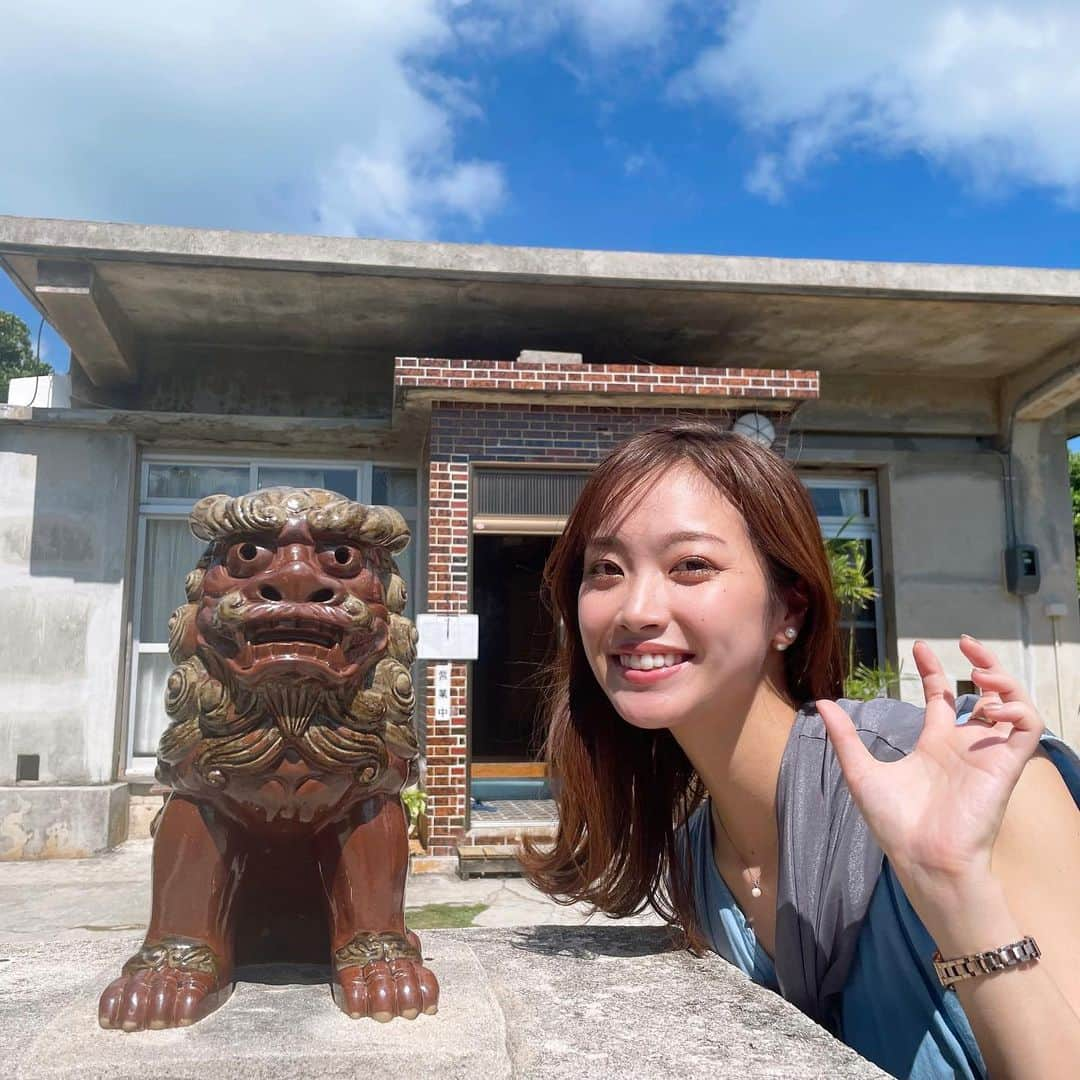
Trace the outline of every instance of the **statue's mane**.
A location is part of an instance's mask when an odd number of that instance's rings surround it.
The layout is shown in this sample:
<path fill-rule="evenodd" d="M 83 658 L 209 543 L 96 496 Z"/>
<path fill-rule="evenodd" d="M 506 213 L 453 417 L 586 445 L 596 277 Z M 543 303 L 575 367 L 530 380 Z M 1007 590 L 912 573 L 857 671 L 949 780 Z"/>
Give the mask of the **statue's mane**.
<path fill-rule="evenodd" d="M 191 767 L 204 782 L 225 788 L 232 773 L 256 774 L 270 768 L 284 749 L 284 731 L 294 735 L 310 763 L 330 771 L 353 771 L 361 783 L 375 783 L 388 764 L 388 752 L 408 762 L 416 759 L 418 748 L 413 726 L 414 694 L 410 670 L 416 654 L 416 630 L 404 614 L 407 588 L 391 555 L 402 551 L 410 539 L 403 517 L 390 507 L 366 506 L 320 489 L 273 488 L 238 497 L 214 495 L 197 502 L 190 515 L 191 532 L 210 546 L 185 580 L 186 603 L 175 611 L 169 621 L 169 654 L 175 666 L 166 683 L 165 705 L 170 721 L 158 744 L 159 776 L 166 783 Z M 278 532 L 290 518 L 305 515 L 312 532 L 338 536 L 385 551 L 383 577 L 388 615 L 387 649 L 351 701 L 342 701 L 311 683 L 246 690 L 212 674 L 197 652 L 194 622 L 203 598 L 203 580 L 220 543 L 237 535 Z"/>
<path fill-rule="evenodd" d="M 362 544 L 384 549 L 393 554 L 399 554 L 409 544 L 410 532 L 402 515 L 392 507 L 363 505 L 327 490 L 279 487 L 266 489 L 236 497 L 221 494 L 209 496 L 197 502 L 190 514 L 190 529 L 197 538 L 212 542 L 220 541 L 237 535 L 279 532 L 291 517 L 304 516 L 313 533 L 328 533 Z"/>

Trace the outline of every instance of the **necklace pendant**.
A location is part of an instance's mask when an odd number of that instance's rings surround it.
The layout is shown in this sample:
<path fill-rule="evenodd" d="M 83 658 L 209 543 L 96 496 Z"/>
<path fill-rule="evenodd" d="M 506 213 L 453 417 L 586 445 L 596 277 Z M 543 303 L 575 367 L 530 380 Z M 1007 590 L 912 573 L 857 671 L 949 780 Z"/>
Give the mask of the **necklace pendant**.
<path fill-rule="evenodd" d="M 751 896 L 756 899 L 756 898 L 760 898 L 762 894 L 762 890 L 759 886 L 755 884 L 751 890 Z"/>

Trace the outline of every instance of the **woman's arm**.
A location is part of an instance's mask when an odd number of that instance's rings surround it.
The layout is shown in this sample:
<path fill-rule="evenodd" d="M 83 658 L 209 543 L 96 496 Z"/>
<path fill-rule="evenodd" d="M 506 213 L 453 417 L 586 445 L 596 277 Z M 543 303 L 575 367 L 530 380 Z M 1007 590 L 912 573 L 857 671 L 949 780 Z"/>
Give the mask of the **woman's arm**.
<path fill-rule="evenodd" d="M 1080 925 L 1080 815 L 1056 768 L 1046 757 L 1037 757 L 1026 766 L 1011 798 L 993 851 L 991 875 L 983 880 L 943 883 L 941 888 L 922 890 L 901 880 L 909 899 L 945 958 L 980 952 L 1032 935 L 1043 953 L 1038 963 L 958 982 L 955 988 L 992 1077 L 1074 1077 L 1080 1074 Z"/>
<path fill-rule="evenodd" d="M 969 637 L 960 646 L 976 666 L 973 677 L 984 693 L 968 723 L 957 725 L 951 695 L 939 661 L 921 642 L 914 651 L 928 700 L 925 728 L 914 751 L 900 762 L 880 763 L 865 750 L 845 712 L 828 701 L 818 705 L 853 795 L 912 904 L 946 959 L 995 948 L 1032 935 L 1042 951 L 1040 962 L 962 981 L 955 986 L 992 1077 L 1073 1077 L 1080 1074 L 1080 927 L 1076 912 L 1080 886 L 1080 814 L 1054 765 L 1036 751 L 1043 725 L 1016 680 L 1001 669 L 991 652 Z"/>

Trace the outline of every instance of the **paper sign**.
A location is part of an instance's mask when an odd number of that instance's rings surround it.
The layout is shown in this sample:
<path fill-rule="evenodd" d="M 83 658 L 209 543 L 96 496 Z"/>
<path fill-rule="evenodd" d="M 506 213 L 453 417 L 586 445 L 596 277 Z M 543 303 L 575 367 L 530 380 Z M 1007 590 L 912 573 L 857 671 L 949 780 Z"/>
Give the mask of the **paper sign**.
<path fill-rule="evenodd" d="M 434 681 L 435 693 L 435 719 L 449 721 L 451 717 L 450 690 L 451 678 L 451 666 L 447 664 L 440 664 L 435 667 L 435 677 Z"/>
<path fill-rule="evenodd" d="M 419 635 L 417 654 L 419 659 L 440 660 L 475 660 L 478 656 L 478 616 L 474 614 L 463 614 L 449 615 L 424 613 L 416 616 L 416 625 Z"/>

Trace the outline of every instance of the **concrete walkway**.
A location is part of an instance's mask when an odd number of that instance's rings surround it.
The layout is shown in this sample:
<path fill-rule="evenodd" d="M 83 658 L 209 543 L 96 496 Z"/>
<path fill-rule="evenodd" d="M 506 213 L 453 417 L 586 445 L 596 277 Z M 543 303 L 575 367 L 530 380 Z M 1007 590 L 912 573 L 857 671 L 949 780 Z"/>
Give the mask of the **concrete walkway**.
<path fill-rule="evenodd" d="M 142 930 L 146 926 L 150 910 L 150 840 L 134 840 L 95 858 L 0 863 L 0 941 L 25 942 Z M 569 907 L 558 905 L 520 878 L 475 878 L 465 881 L 454 876 L 432 874 L 411 876 L 406 895 L 407 909 L 437 903 L 484 905 L 488 907 L 475 920 L 475 925 L 493 927 L 547 925 L 609 924 L 611 920 L 580 905 Z M 659 919 L 651 913 L 620 921 L 621 925 L 659 924 Z"/>
<path fill-rule="evenodd" d="M 249 970 L 222 1009 L 192 1027 L 127 1035 L 98 1027 L 97 997 L 139 943 L 149 914 L 150 840 L 138 840 L 95 859 L 0 863 L 0 1061 L 11 1080 L 201 1080 L 228 1076 L 243 1080 L 287 1080 L 299 1076 L 331 1080 L 400 1080 L 656 1080 L 672 1076 L 713 1080 L 886 1080 L 885 1076 L 781 999 L 714 955 L 697 959 L 677 949 L 653 915 L 614 923 L 580 908 L 557 906 L 520 879 L 471 879 L 426 875 L 411 878 L 407 898 L 410 909 L 434 903 L 486 904 L 477 928 L 422 930 L 425 959 L 441 983 L 439 1014 L 387 1024 L 349 1019 L 335 1007 L 326 984 L 329 973 L 300 964 Z"/>

